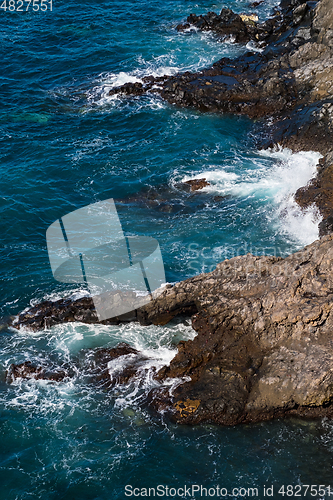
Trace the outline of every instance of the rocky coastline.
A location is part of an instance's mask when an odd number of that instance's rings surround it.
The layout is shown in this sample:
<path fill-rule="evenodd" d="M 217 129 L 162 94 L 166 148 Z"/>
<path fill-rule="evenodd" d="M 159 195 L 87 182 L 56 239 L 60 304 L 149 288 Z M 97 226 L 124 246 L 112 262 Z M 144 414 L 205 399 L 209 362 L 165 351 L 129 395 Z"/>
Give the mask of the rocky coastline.
<path fill-rule="evenodd" d="M 255 49 L 234 60 L 225 58 L 204 71 L 168 77 L 147 78 L 141 83 L 130 83 L 111 91 L 130 96 L 153 91 L 174 105 L 194 107 L 202 111 L 244 114 L 257 119 L 266 127 L 270 119 L 269 133 L 262 141 L 262 147 L 279 143 L 294 150 L 316 150 L 323 154 L 316 178 L 296 192 L 296 200 L 302 208 L 316 203 L 323 217 L 320 227 L 321 239 L 287 258 L 244 255 L 219 263 L 214 271 L 166 287 L 159 297 L 137 311 L 102 322 L 108 325 L 137 320 L 143 325 L 164 325 L 177 316 L 192 317 L 192 325 L 197 335 L 192 341 L 180 342 L 176 357 L 154 375 L 162 386 L 149 394 L 149 405 L 156 410 L 165 412 L 178 423 L 191 424 L 209 421 L 224 425 L 253 422 L 289 415 L 308 417 L 333 416 L 333 144 L 333 0 L 307 1 L 297 0 L 283 1 L 270 20 L 260 24 L 251 14 L 240 16 L 225 8 L 220 14 L 191 15 L 184 24 L 176 26 L 179 31 L 195 28 L 212 30 L 222 37 L 233 37 L 238 43 L 255 43 Z M 78 321 L 89 323 L 98 323 L 92 300 L 86 297 L 77 300 L 63 299 L 56 302 L 44 302 L 21 313 L 10 325 L 15 328 L 45 329 L 59 323 Z M 28 362 L 12 367 L 6 377 L 9 383 L 16 377 L 60 379 L 68 375 L 56 368 L 32 367 Z M 101 352 L 104 369 L 96 377 L 107 377 L 107 361 L 130 353 L 140 355 L 128 346 L 122 345 L 115 349 Z M 175 376 L 187 380 L 171 392 L 162 383 Z M 124 383 L 136 376 L 136 364 L 126 367 L 126 373 L 119 375 L 119 380 Z M 193 182 L 187 187 L 192 193 L 205 185 Z"/>

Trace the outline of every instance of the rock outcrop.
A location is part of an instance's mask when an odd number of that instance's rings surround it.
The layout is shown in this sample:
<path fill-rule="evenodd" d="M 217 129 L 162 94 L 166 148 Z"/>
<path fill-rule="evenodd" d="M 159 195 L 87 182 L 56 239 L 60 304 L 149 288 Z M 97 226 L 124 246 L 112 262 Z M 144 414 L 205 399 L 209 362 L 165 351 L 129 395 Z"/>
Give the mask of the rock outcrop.
<path fill-rule="evenodd" d="M 241 256 L 223 262 L 212 272 L 182 282 L 167 290 L 157 299 L 145 307 L 144 316 L 147 322 L 158 323 L 192 307 L 198 310 L 192 319 L 193 328 L 199 333 L 194 340 L 180 343 L 176 357 L 156 375 L 160 381 L 168 377 L 190 377 L 192 381 L 180 385 L 171 395 L 159 392 L 153 397 L 153 403 L 156 407 L 169 408 L 178 422 L 195 423 L 208 420 L 223 424 L 230 424 L 260 420 L 287 413 L 300 414 L 314 414 L 332 412 L 333 388 L 333 236 L 329 235 L 285 259 L 270 257 Z M 188 401 L 201 402 L 194 411 L 186 411 L 182 405 Z"/>
<path fill-rule="evenodd" d="M 88 375 L 91 383 L 95 383 L 102 384 L 104 388 L 109 388 L 119 384 L 127 384 L 133 378 L 138 376 L 142 367 L 145 363 L 147 359 L 146 357 L 126 343 L 122 342 L 113 348 L 100 348 L 84 350 L 79 353 L 79 357 L 83 360 L 78 364 L 84 368 L 84 372 Z M 121 357 L 121 363 L 116 362 Z"/>
<path fill-rule="evenodd" d="M 73 363 L 77 362 L 74 370 L 72 365 L 64 366 L 46 365 L 46 362 L 37 365 L 29 360 L 18 364 L 12 363 L 6 372 L 6 382 L 10 384 L 18 380 L 23 379 L 45 380 L 51 382 L 60 382 L 66 379 L 77 377 L 80 370 L 84 375 L 85 379 L 91 383 L 101 385 L 107 389 L 119 384 L 126 384 L 133 378 L 140 376 L 141 371 L 145 369 L 146 357 L 130 346 L 127 343 L 123 342 L 112 348 L 103 348 L 89 349 L 80 351 Z M 121 362 L 117 363 L 118 358 L 121 358 Z"/>
<path fill-rule="evenodd" d="M 36 366 L 30 361 L 26 361 L 19 364 L 11 364 L 9 368 L 6 373 L 6 382 L 11 383 L 18 379 L 25 379 L 46 380 L 59 382 L 66 378 L 69 374 L 67 370 L 54 366 L 55 367 Z"/>
<path fill-rule="evenodd" d="M 262 30 L 265 34 L 266 47 L 261 53 L 250 52 L 233 60 L 226 58 L 220 60 L 210 68 L 194 74 L 177 75 L 166 80 L 163 84 L 162 96 L 170 102 L 183 106 L 193 106 L 203 110 L 237 113 L 257 118 L 269 116 L 280 120 L 289 115 L 290 111 L 302 105 L 308 106 L 319 101 L 333 99 L 332 76 L 332 50 L 331 30 L 323 12 L 328 12 L 330 17 L 333 8 L 332 0 L 321 2 L 314 8 L 314 3 L 297 0 L 292 2 L 281 2 L 281 13 L 269 20 L 270 30 L 266 24 Z M 262 25 L 256 23 L 257 30 Z"/>
<path fill-rule="evenodd" d="M 112 89 L 111 93 L 122 93 L 126 95 L 137 95 L 146 91 L 159 93 L 170 102 L 183 106 L 192 106 L 203 110 L 239 113 L 255 117 L 259 117 L 275 115 L 281 117 L 284 111 L 292 109 L 302 103 L 307 104 L 333 97 L 332 78 L 332 49 L 331 30 L 329 21 L 332 10 L 332 0 L 322 0 L 315 8 L 316 2 L 305 2 L 301 0 L 283 1 L 279 12 L 264 23 L 259 23 L 238 15 L 225 8 L 219 15 L 211 12 L 203 16 L 190 15 L 187 24 L 178 27 L 194 25 L 202 30 L 223 31 L 228 24 L 228 33 L 248 40 L 258 41 L 261 37 L 266 45 L 262 53 L 250 51 L 246 54 L 235 59 L 224 58 L 217 62 L 212 67 L 196 73 L 186 73 L 168 77 L 145 77 L 142 82 L 128 83 L 118 88 Z M 254 35 L 240 36 L 243 30 L 254 31 Z"/>
<path fill-rule="evenodd" d="M 136 312 L 131 318 L 146 324 L 164 325 L 178 315 L 192 315 L 192 324 L 198 335 L 192 341 L 180 342 L 177 354 L 170 364 L 159 371 L 155 377 L 162 382 L 171 377 L 190 377 L 190 381 L 178 386 L 171 394 L 162 386 L 151 394 L 151 404 L 156 408 L 165 410 L 178 421 L 191 424 L 207 421 L 228 425 L 244 422 L 251 422 L 288 414 L 314 416 L 333 413 L 333 235 L 328 235 L 287 258 L 240 256 L 220 263 L 213 272 L 200 275 L 166 288 L 160 296 Z M 15 327 L 43 325 L 43 316 L 46 311 L 48 324 L 74 320 L 73 310 L 78 309 L 82 321 L 91 322 L 92 300 L 74 302 L 58 301 L 54 308 L 41 304 L 21 315 L 15 323 Z M 144 360 L 126 345 L 115 349 L 95 353 L 101 360 L 98 365 L 103 366 L 111 359 L 124 355 L 133 354 L 131 362 L 118 377 L 123 382 L 134 376 Z M 101 379 L 105 378 L 106 368 L 101 373 Z M 70 307 L 71 314 L 63 313 Z"/>
<path fill-rule="evenodd" d="M 204 31 L 210 31 L 215 33 L 224 39 L 229 38 L 236 42 L 242 43 L 246 43 L 252 40 L 256 42 L 260 40 L 265 40 L 273 30 L 274 26 L 278 24 L 278 19 L 276 16 L 273 21 L 269 21 L 265 23 L 260 24 L 256 22 L 258 20 L 257 16 L 235 14 L 231 9 L 223 8 L 219 15 L 214 12 L 209 12 L 208 14 L 199 16 L 192 14 L 188 17 L 186 23 L 177 25 L 177 31 L 184 31 L 194 27 Z"/>
<path fill-rule="evenodd" d="M 14 328 L 26 328 L 30 330 L 35 331 L 46 329 L 58 324 L 76 321 L 89 324 L 94 324 L 98 323 L 98 319 L 94 304 L 91 297 L 84 297 L 79 299 L 73 300 L 70 298 L 60 299 L 56 301 L 45 301 L 20 313 L 17 317 L 12 319 L 11 324 Z M 118 324 L 131 321 L 136 320 L 137 316 L 135 311 L 102 322 L 105 324 Z"/>

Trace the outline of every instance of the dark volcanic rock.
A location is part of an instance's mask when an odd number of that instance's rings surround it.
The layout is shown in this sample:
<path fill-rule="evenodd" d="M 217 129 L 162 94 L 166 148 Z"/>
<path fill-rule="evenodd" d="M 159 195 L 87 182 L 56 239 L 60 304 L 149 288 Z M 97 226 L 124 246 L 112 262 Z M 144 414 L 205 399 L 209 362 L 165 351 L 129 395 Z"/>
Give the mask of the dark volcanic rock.
<path fill-rule="evenodd" d="M 110 96 L 119 94 L 131 96 L 139 96 L 143 94 L 152 87 L 152 82 L 148 81 L 146 85 L 140 82 L 129 82 L 122 85 L 121 88 L 117 87 L 109 91 Z"/>
<path fill-rule="evenodd" d="M 185 73 L 169 77 L 147 78 L 143 85 L 127 84 L 111 91 L 130 95 L 133 86 L 133 96 L 148 90 L 159 94 L 171 103 L 181 106 L 189 106 L 208 111 L 245 114 L 253 118 L 273 117 L 277 123 L 273 140 L 294 147 L 301 144 L 308 149 L 319 142 L 318 148 L 323 151 L 332 135 L 331 105 L 333 101 L 333 42 L 332 18 L 333 6 L 332 0 L 321 0 L 316 7 L 316 2 L 305 2 L 298 0 L 291 2 L 284 0 L 281 5 L 281 10 L 275 16 L 264 23 L 246 22 L 239 16 L 224 8 L 220 15 L 212 13 L 202 16 L 191 15 L 188 19 L 202 29 L 210 29 L 215 24 L 217 30 L 220 25 L 239 23 L 242 27 L 241 31 L 237 28 L 238 37 L 246 29 L 248 34 L 254 29 L 252 39 L 259 40 L 263 37 L 267 46 L 262 53 L 250 52 L 235 59 L 224 58 L 215 63 L 212 67 L 196 73 Z"/>
<path fill-rule="evenodd" d="M 290 70 L 285 57 L 280 59 L 273 60 L 269 65 L 264 55 L 249 52 L 234 61 L 224 59 L 214 64 L 212 68 L 193 75 L 186 75 L 170 78 L 164 85 L 161 95 L 170 102 L 182 106 L 189 106 L 196 107 L 203 111 L 209 111 L 241 114 L 245 114 L 253 118 L 258 118 L 278 114 L 284 109 L 288 109 L 297 94 L 293 74 Z"/>
<path fill-rule="evenodd" d="M 278 16 L 254 28 L 257 32 L 251 37 L 260 41 L 259 26 L 268 45 L 262 53 L 250 52 L 233 60 L 226 58 L 220 60 L 210 68 L 194 74 L 177 75 L 165 81 L 161 95 L 170 102 L 182 106 L 191 106 L 204 110 L 243 114 L 256 118 L 271 116 L 278 118 L 289 115 L 291 110 L 300 105 L 309 103 L 309 94 L 311 95 L 310 102 L 329 97 L 331 93 L 329 82 L 330 72 L 327 68 L 330 64 L 331 53 L 330 39 L 318 35 L 317 28 L 318 10 L 312 10 L 309 3 L 295 1 L 292 5 L 286 2 L 282 10 L 282 16 Z M 324 77 L 323 73 L 317 79 L 314 70 L 318 60 L 322 61 L 326 81 L 319 88 L 318 83 Z"/>
<path fill-rule="evenodd" d="M 102 383 L 103 387 L 110 388 L 117 384 L 126 384 L 131 379 L 139 375 L 138 373 L 148 359 L 135 349 L 123 342 L 119 344 L 114 348 L 101 348 L 85 350 L 80 352 L 77 361 L 84 373 L 91 383 Z M 48 366 L 42 365 L 36 366 L 30 361 L 26 361 L 20 364 L 11 364 L 6 374 L 6 379 L 7 383 L 11 383 L 20 378 L 25 379 L 46 380 L 59 382 L 68 377 L 72 377 L 75 375 L 73 367 L 66 369 L 54 365 Z M 121 363 L 111 363 L 121 358 Z"/>
<path fill-rule="evenodd" d="M 190 16 L 188 20 L 203 29 L 211 29 L 212 25 L 221 26 L 238 24 L 234 34 L 244 40 L 265 40 L 268 45 L 262 53 L 250 52 L 233 60 L 224 58 L 215 63 L 212 67 L 196 73 L 186 73 L 169 77 L 159 77 L 158 81 L 151 78 L 143 84 L 127 84 L 111 91 L 129 95 L 133 86 L 133 96 L 148 90 L 156 92 L 171 103 L 181 106 L 190 106 L 202 110 L 244 114 L 254 118 L 287 115 L 298 105 L 309 102 L 309 89 L 313 88 L 313 102 L 320 93 L 320 99 L 331 94 L 327 90 L 330 73 L 327 69 L 330 57 L 330 39 L 323 36 L 318 28 L 318 12 L 313 10 L 310 3 L 295 0 L 292 5 L 285 1 L 281 13 L 262 24 L 252 21 L 249 16 L 242 16 L 246 21 L 228 9 L 224 9 L 220 15 L 210 13 L 205 16 Z M 321 61 L 327 82 L 322 87 L 317 89 L 318 80 L 314 74 L 313 67 L 319 57 Z"/>
<path fill-rule="evenodd" d="M 285 414 L 319 415 L 322 407 L 322 415 L 332 413 L 333 389 L 333 374 L 331 369 L 333 361 L 332 340 L 333 320 L 333 236 L 327 236 L 286 259 L 270 257 L 255 257 L 250 254 L 228 260 L 218 265 L 215 271 L 184 281 L 167 290 L 157 299 L 145 307 L 146 321 L 157 323 L 166 311 L 175 316 L 177 312 L 190 304 L 195 304 L 197 312 L 193 318 L 193 327 L 198 333 L 194 340 L 179 343 L 177 356 L 157 374 L 157 379 L 162 380 L 168 377 L 190 377 L 191 381 L 178 386 L 171 395 L 164 391 L 156 391 L 152 396 L 152 404 L 157 408 L 168 409 L 177 421 L 185 423 L 196 423 L 208 420 L 227 425 L 266 419 Z"/>
<path fill-rule="evenodd" d="M 51 327 L 57 324 L 62 323 L 79 321 L 85 323 L 98 323 L 98 319 L 93 301 L 91 297 L 86 297 L 74 300 L 67 298 L 54 301 L 44 301 L 29 309 L 24 311 L 11 321 L 11 326 L 18 329 L 24 327 L 36 331 Z M 132 321 L 136 319 L 136 315 L 134 311 L 102 322 L 104 324 L 118 324 L 124 322 Z"/>
<path fill-rule="evenodd" d="M 333 120 L 333 100 L 325 100 L 305 105 L 301 105 L 294 109 L 286 116 L 275 123 L 272 136 L 269 141 L 269 145 L 279 143 L 290 148 L 294 151 L 310 150 L 315 151 L 319 151 L 323 154 L 330 152 L 332 148 Z"/>
<path fill-rule="evenodd" d="M 323 219 L 319 226 L 320 236 L 331 233 L 333 232 L 333 152 L 325 156 L 320 162 L 320 164 L 316 178 L 312 179 L 307 186 L 299 189 L 296 193 L 295 198 L 299 205 L 303 207 L 307 207 L 315 203 L 323 216 Z"/>
<path fill-rule="evenodd" d="M 91 377 L 93 382 L 102 382 L 104 386 L 111 387 L 117 384 L 124 384 L 128 383 L 130 379 L 136 377 L 138 373 L 147 359 L 147 358 L 123 341 L 114 348 L 99 348 L 83 352 L 81 355 L 87 356 L 88 360 L 85 359 L 85 366 Z M 121 358 L 121 362 L 114 362 L 120 358 Z"/>
<path fill-rule="evenodd" d="M 258 30 L 255 29 L 256 26 L 254 22 L 250 23 L 246 23 L 241 17 L 240 15 L 234 13 L 231 9 L 223 8 L 220 14 L 217 14 L 213 12 L 209 12 L 205 15 L 198 16 L 192 13 L 187 19 L 186 24 L 181 24 L 177 26 L 177 31 L 183 31 L 193 26 L 203 31 L 211 31 L 223 37 L 232 36 L 235 42 L 245 43 L 251 40 L 258 40 Z"/>
<path fill-rule="evenodd" d="M 148 76 L 143 78 L 141 82 L 130 82 L 126 83 L 119 87 L 116 87 L 110 90 L 109 93 L 110 96 L 114 95 L 131 96 L 140 96 L 145 93 L 155 88 L 155 93 L 159 86 L 159 85 L 163 83 L 168 77 L 167 76 L 157 77 Z"/>
<path fill-rule="evenodd" d="M 258 16 L 252 13 L 242 14 L 238 15 L 228 8 L 223 8 L 219 15 L 214 12 L 209 12 L 205 15 L 199 15 L 191 14 L 187 19 L 186 23 L 178 25 L 176 29 L 180 31 L 188 30 L 194 27 L 202 31 L 209 31 L 214 33 L 223 39 L 228 38 L 237 43 L 245 43 L 252 41 L 261 46 L 271 39 L 287 29 L 290 24 L 297 25 L 304 17 L 308 8 L 306 3 L 292 10 L 289 5 L 285 5 L 283 17 L 278 10 L 275 16 L 262 23 L 258 23 Z M 294 12 L 299 7 L 299 14 Z M 260 2 L 255 7 L 258 6 Z"/>

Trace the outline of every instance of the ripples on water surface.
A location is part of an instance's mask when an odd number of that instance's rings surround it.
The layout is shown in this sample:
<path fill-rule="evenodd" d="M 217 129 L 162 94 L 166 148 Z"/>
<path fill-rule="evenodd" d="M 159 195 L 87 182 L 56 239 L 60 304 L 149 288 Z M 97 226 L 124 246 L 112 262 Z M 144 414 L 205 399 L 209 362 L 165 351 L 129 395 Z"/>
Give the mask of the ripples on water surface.
<path fill-rule="evenodd" d="M 317 153 L 292 154 L 287 150 L 257 151 L 252 123 L 246 118 L 201 114 L 192 110 L 179 110 L 152 96 L 130 99 L 108 98 L 108 89 L 127 81 L 135 81 L 149 74 L 159 75 L 200 69 L 225 56 L 235 57 L 247 48 L 217 41 L 213 34 L 177 33 L 173 27 L 191 12 L 200 13 L 229 6 L 241 13 L 248 8 L 245 1 L 218 3 L 169 0 L 165 2 L 125 1 L 54 2 L 52 13 L 1 13 L 1 105 L 0 116 L 1 316 L 12 315 L 41 300 L 85 291 L 53 281 L 45 245 L 45 229 L 62 215 L 99 200 L 115 197 L 124 229 L 129 233 L 150 235 L 158 239 L 163 255 L 169 283 L 209 270 L 226 257 L 249 252 L 285 255 L 316 239 L 318 219 L 314 209 L 302 214 L 293 202 L 292 194 L 315 173 Z M 178 322 L 163 328 L 130 325 L 119 327 L 88 326 L 76 323 L 33 334 L 1 329 L 0 349 L 0 499 L 97 499 L 124 498 L 124 485 L 144 486 L 198 484 L 205 486 L 248 487 L 268 484 L 329 483 L 332 476 L 332 428 L 330 422 L 278 422 L 224 429 L 208 425 L 195 428 L 175 426 L 150 413 L 144 403 L 146 393 L 153 384 L 151 371 L 172 359 L 178 340 L 194 337 L 190 325 Z M 92 383 L 88 348 L 113 346 L 123 340 L 147 354 L 142 382 L 109 390 Z M 26 361 L 70 367 L 72 376 L 61 383 L 17 380 L 12 386 L 5 383 L 5 372 L 10 364 Z M 192 196 L 179 189 L 179 182 L 204 176 L 212 185 Z M 147 193 L 154 189 L 161 201 L 153 206 L 147 202 Z M 257 13 L 263 20 L 275 2 L 267 2 Z"/>

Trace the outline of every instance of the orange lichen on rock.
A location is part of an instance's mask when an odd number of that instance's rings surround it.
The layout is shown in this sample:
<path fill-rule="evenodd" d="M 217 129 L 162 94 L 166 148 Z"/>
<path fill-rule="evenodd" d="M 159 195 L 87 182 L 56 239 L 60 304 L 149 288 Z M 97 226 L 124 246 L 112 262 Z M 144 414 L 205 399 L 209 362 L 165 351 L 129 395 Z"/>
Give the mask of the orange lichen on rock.
<path fill-rule="evenodd" d="M 185 401 L 178 401 L 174 404 L 174 408 L 179 412 L 181 417 L 185 417 L 195 412 L 198 408 L 200 404 L 200 400 L 192 400 L 188 399 Z"/>

